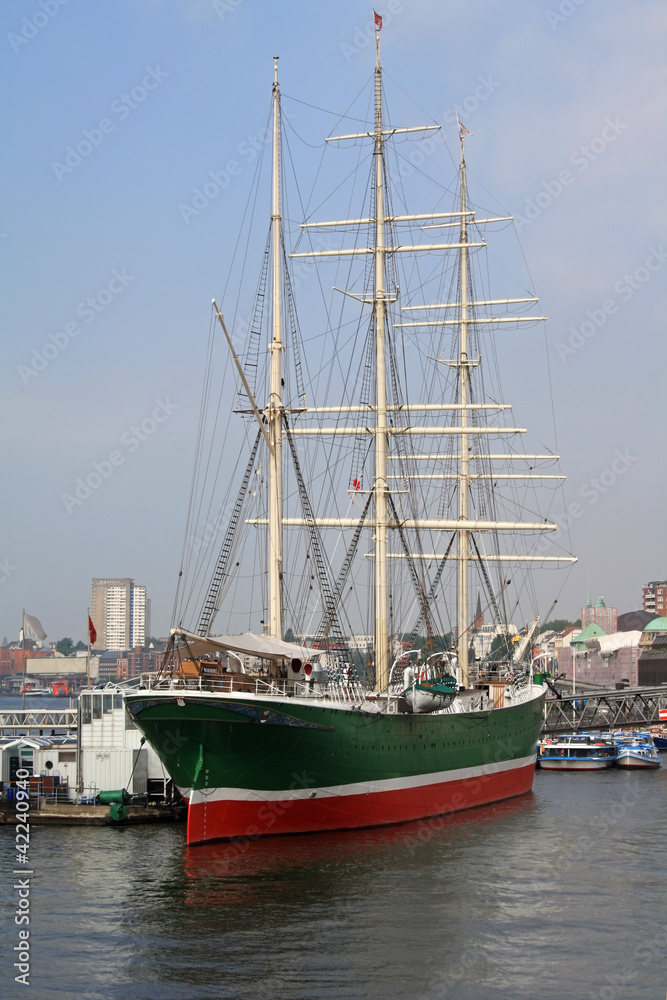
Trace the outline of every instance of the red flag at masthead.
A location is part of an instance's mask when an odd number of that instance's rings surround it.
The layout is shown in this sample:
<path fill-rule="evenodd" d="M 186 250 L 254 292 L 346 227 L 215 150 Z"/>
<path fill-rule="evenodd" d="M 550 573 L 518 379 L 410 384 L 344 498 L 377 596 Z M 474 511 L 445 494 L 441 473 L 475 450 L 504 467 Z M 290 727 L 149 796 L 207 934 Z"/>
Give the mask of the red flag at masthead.
<path fill-rule="evenodd" d="M 374 19 L 375 25 L 378 31 L 382 29 L 382 17 L 373 9 Z"/>

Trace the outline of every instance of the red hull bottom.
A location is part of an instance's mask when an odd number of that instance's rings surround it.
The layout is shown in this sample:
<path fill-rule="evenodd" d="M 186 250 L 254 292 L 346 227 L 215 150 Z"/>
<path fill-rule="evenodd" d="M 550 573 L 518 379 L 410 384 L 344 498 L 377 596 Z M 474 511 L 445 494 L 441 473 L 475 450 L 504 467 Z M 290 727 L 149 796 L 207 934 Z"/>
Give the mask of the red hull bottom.
<path fill-rule="evenodd" d="M 399 824 L 464 810 L 514 797 L 530 791 L 536 764 L 531 763 L 513 769 L 416 787 L 358 794 L 321 795 L 314 791 L 313 797 L 260 800 L 214 799 L 188 804 L 187 845 L 222 839 L 248 838 L 253 839 L 260 836 L 331 831 Z"/>

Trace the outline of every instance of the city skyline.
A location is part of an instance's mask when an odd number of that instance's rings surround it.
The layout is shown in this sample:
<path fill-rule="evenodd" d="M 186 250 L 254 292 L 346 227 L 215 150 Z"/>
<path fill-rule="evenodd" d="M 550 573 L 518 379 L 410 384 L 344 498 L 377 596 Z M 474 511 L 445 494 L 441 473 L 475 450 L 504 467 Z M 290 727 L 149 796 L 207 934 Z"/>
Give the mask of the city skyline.
<path fill-rule="evenodd" d="M 133 578 L 94 578 L 93 583 L 93 597 L 90 610 L 91 619 L 97 634 L 97 642 L 91 645 L 91 651 L 122 651 L 145 645 L 150 638 L 163 639 L 168 638 L 168 630 L 162 633 L 154 632 L 150 629 L 152 609 L 152 602 L 147 596 L 146 586 L 135 587 Z M 128 642 L 123 644 L 103 645 L 101 640 L 104 633 L 98 623 L 104 621 L 104 613 L 96 609 L 94 601 L 95 583 L 100 584 L 132 584 L 133 588 L 142 592 L 145 600 L 145 626 L 142 641 Z M 589 598 L 581 600 L 578 614 L 563 616 L 556 607 L 553 612 L 549 621 L 558 621 L 565 617 L 574 622 L 581 619 L 581 629 L 590 621 L 605 625 L 606 632 L 615 631 L 619 610 L 616 606 L 608 606 L 602 595 L 591 602 L 589 585 Z M 625 614 L 634 611 L 648 610 L 643 596 L 647 590 L 647 584 L 639 589 L 639 596 L 634 607 L 622 609 L 620 613 Z M 48 648 L 51 643 L 66 636 L 55 632 L 40 644 L 42 648 Z M 370 641 L 371 637 L 359 634 L 347 638 Z M 651 609 L 657 618 L 662 616 L 662 605 L 656 609 Z M 17 641 L 7 635 L 10 643 Z M 481 617 L 475 614 L 475 624 Z M 477 629 L 481 627 L 476 623 L 472 628 Z M 78 638 L 70 636 L 76 644 Z M 541 628 L 548 623 L 543 620 Z M 481 619 L 484 624 L 483 613 Z M 487 625 L 494 624 L 488 621 Z M 86 638 L 85 632 L 81 635 Z"/>
<path fill-rule="evenodd" d="M 5 494 L 6 534 L 0 554 L 0 634 L 18 635 L 22 608 L 39 617 L 50 638 L 83 638 L 91 580 L 102 568 L 112 578 L 140 578 L 153 598 L 155 635 L 168 632 L 179 570 L 212 297 L 230 309 L 230 295 L 221 294 L 245 203 L 264 142 L 273 73 L 272 56 L 278 53 L 285 111 L 296 138 L 318 143 L 336 118 L 321 114 L 315 138 L 311 107 L 344 112 L 373 73 L 373 30 L 368 5 L 344 0 L 332 11 L 296 0 L 279 10 L 264 0 L 236 4 L 191 0 L 174 10 L 161 2 L 79 6 L 54 2 L 49 9 L 5 6 L 0 13 L 9 77 L 4 188 L 10 193 L 0 225 L 0 251 L 7 257 L 5 358 L 2 388 L 4 462 L 11 471 Z M 665 465 L 659 453 L 660 427 L 664 425 L 664 244 L 664 69 L 665 13 L 658 2 L 562 5 L 514 0 L 498 6 L 402 0 L 383 13 L 382 42 L 388 100 L 398 124 L 422 124 L 425 112 L 442 127 L 442 177 L 451 182 L 457 112 L 472 135 L 467 146 L 472 190 L 511 212 L 545 313 L 554 398 L 539 367 L 541 333 L 498 338 L 509 359 L 503 387 L 520 421 L 545 438 L 553 407 L 567 503 L 550 511 L 580 562 L 539 593 L 544 614 L 558 596 L 552 617 L 578 618 L 590 576 L 593 591 L 624 612 L 642 608 L 642 587 L 665 576 L 665 536 L 649 517 L 650 506 L 665 493 Z M 392 79 L 409 83 L 410 103 Z M 310 298 L 307 274 L 296 298 Z M 293 205 L 290 227 L 297 228 L 301 212 Z"/>

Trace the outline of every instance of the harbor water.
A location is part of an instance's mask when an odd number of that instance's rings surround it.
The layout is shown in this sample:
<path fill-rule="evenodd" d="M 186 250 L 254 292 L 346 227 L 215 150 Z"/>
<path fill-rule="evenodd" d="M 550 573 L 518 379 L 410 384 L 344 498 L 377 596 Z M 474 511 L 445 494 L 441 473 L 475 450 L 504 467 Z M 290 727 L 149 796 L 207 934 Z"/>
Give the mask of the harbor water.
<path fill-rule="evenodd" d="M 30 832 L 30 992 L 14 980 L 14 945 L 18 944 L 15 833 L 11 826 L 0 829 L 3 875 L 1 996 L 97 1000 L 186 1000 L 265 997 L 274 1000 L 423 1000 L 507 998 L 513 1000 L 647 1000 L 666 996 L 667 914 L 664 904 L 667 845 L 663 833 L 667 796 L 667 767 L 653 772 L 537 773 L 532 794 L 494 806 L 397 828 L 214 844 L 185 849 L 185 827 L 77 828 L 32 826 Z"/>

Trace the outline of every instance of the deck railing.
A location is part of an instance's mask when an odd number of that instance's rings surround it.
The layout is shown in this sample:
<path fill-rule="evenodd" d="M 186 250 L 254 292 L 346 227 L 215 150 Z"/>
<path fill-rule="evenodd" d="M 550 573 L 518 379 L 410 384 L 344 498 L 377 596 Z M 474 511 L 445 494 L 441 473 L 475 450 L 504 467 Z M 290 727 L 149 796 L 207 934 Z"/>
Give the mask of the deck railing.
<path fill-rule="evenodd" d="M 147 690 L 198 691 L 203 693 L 252 694 L 256 696 L 293 697 L 332 701 L 340 704 L 361 703 L 367 695 L 361 683 L 353 679 L 317 681 L 300 681 L 281 678 L 262 677 L 250 674 L 228 674 L 218 675 L 202 675 L 191 678 L 171 675 L 153 676 L 148 677 L 143 685 Z"/>
<path fill-rule="evenodd" d="M 141 687 L 148 690 L 190 691 L 218 694 L 249 694 L 259 697 L 290 697 L 332 702 L 343 705 L 362 705 L 371 693 L 358 680 L 351 678 L 334 678 L 306 681 L 238 673 L 226 673 L 221 675 L 200 675 L 196 677 L 186 677 L 174 674 L 152 675 L 144 677 Z M 520 673 L 502 678 L 503 703 L 518 703 L 532 696 L 528 675 Z M 400 697 L 402 690 L 402 678 L 390 689 L 390 700 Z M 449 709 L 454 712 L 463 710 L 457 699 Z"/>

